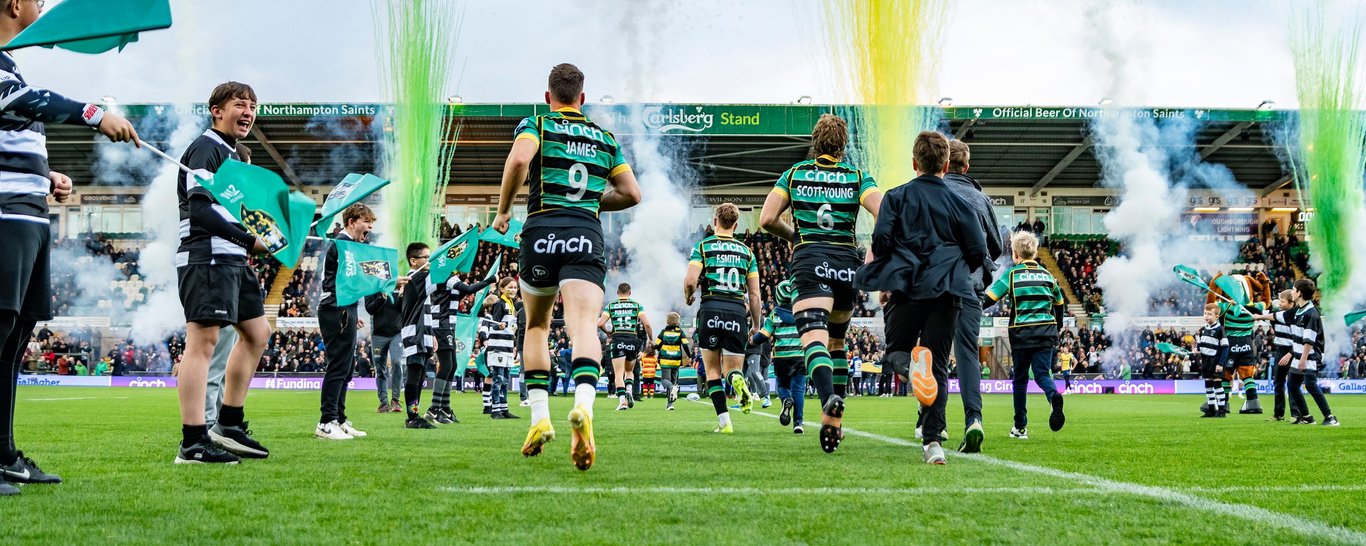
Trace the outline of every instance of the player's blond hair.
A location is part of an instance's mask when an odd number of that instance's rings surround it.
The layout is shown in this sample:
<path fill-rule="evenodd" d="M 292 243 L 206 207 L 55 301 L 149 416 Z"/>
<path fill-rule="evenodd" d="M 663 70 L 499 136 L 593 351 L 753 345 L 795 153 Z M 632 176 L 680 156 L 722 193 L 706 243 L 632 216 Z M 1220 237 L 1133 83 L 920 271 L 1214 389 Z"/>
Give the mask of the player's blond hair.
<path fill-rule="evenodd" d="M 681 321 L 681 317 L 679 313 L 675 312 L 669 312 L 666 317 L 666 325 L 671 326 L 678 326 Z"/>
<path fill-rule="evenodd" d="M 1036 236 L 1029 232 L 1021 231 L 1011 236 L 1011 245 L 1012 251 L 1019 259 L 1032 259 L 1037 258 L 1039 242 Z"/>

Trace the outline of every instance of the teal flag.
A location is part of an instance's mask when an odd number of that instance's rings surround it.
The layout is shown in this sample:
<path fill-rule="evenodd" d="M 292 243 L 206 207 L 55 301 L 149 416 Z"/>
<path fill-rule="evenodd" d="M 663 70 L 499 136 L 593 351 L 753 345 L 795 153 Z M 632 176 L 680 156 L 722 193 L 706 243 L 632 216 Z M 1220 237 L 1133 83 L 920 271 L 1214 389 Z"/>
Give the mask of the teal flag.
<path fill-rule="evenodd" d="M 444 283 L 452 274 L 469 272 L 473 264 L 477 251 L 480 231 L 471 229 L 443 245 L 431 254 L 429 265 L 429 275 L 432 283 Z"/>
<path fill-rule="evenodd" d="M 210 179 L 200 179 L 200 183 L 252 234 L 263 241 L 271 255 L 288 268 L 298 264 L 316 206 L 314 199 L 298 192 L 291 192 L 284 180 L 268 169 L 228 159 Z"/>
<path fill-rule="evenodd" d="M 1224 275 L 1214 280 L 1214 285 L 1219 288 L 1234 302 L 1240 305 L 1245 305 L 1249 303 L 1249 297 L 1246 289 L 1238 277 L 1231 275 Z"/>
<path fill-rule="evenodd" d="M 1189 356 L 1191 352 L 1170 343 L 1158 343 L 1156 346 L 1160 352 L 1171 354 L 1176 354 L 1182 356 Z"/>
<path fill-rule="evenodd" d="M 7 50 L 36 46 L 51 48 L 55 46 L 78 53 L 97 54 L 116 48 L 121 51 L 128 44 L 139 40 L 139 32 L 168 28 L 172 23 L 169 0 L 64 0 L 40 16 L 35 22 L 0 49 Z"/>
<path fill-rule="evenodd" d="M 348 306 L 369 295 L 378 294 L 390 295 L 396 289 L 398 265 L 398 253 L 396 249 L 374 246 L 351 241 L 333 240 L 338 252 L 338 269 L 336 273 L 337 306 Z"/>
<path fill-rule="evenodd" d="M 1351 327 L 1350 326 L 1366 317 L 1366 310 L 1362 311 L 1347 313 L 1344 318 L 1347 326 Z"/>
<path fill-rule="evenodd" d="M 475 296 L 469 312 L 465 314 L 457 314 L 455 333 L 456 349 L 457 374 L 462 377 L 469 364 L 471 352 L 478 332 L 483 299 L 490 293 L 493 284 L 480 290 Z M 496 273 L 501 257 L 491 267 Z M 486 370 L 481 368 L 481 374 L 487 375 Z"/>
<path fill-rule="evenodd" d="M 495 230 L 491 228 L 484 230 L 479 240 L 514 248 L 519 248 L 520 245 L 518 239 L 522 230 L 524 223 L 520 220 L 514 218 L 509 221 L 509 227 L 506 233 L 499 233 Z"/>
<path fill-rule="evenodd" d="M 372 174 L 362 174 L 350 173 L 329 192 L 322 209 L 321 217 L 317 222 L 314 231 L 316 235 L 322 236 L 329 230 L 334 217 L 353 204 L 359 202 L 391 182 Z"/>

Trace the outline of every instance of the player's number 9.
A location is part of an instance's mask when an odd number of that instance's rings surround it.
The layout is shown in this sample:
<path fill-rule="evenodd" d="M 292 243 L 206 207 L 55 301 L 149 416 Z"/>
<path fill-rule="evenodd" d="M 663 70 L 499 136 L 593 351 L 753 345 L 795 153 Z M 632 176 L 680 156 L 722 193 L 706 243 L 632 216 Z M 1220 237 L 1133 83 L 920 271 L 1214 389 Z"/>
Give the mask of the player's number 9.
<path fill-rule="evenodd" d="M 570 168 L 568 172 L 569 184 L 576 191 L 569 195 L 568 199 L 572 201 L 580 201 L 586 193 L 588 188 L 589 175 L 586 167 L 581 163 L 574 163 Z"/>

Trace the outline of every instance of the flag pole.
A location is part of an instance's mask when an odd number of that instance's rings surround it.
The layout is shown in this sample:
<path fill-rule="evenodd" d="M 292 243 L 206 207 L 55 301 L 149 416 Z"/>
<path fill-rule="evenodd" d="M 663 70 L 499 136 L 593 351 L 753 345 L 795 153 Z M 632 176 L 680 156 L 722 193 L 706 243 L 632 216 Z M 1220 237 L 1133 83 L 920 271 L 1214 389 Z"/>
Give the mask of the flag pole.
<path fill-rule="evenodd" d="M 150 145 L 144 141 L 139 139 L 138 142 L 139 146 L 148 150 L 177 166 L 182 171 L 188 174 L 192 173 L 192 169 L 181 163 L 176 159 L 170 156 L 166 153 L 157 148 Z"/>

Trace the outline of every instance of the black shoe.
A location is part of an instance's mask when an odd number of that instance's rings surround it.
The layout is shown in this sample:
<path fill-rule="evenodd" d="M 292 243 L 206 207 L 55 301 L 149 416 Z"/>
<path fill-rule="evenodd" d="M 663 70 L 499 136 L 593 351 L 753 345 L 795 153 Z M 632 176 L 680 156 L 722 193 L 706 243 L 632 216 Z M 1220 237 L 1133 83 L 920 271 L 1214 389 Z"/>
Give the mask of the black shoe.
<path fill-rule="evenodd" d="M 18 452 L 18 457 L 14 463 L 9 465 L 0 465 L 0 472 L 3 476 L 3 481 L 32 484 L 54 484 L 63 482 L 59 476 L 45 473 L 30 459 L 24 456 L 22 452 Z"/>
<path fill-rule="evenodd" d="M 1220 410 L 1216 412 L 1215 417 L 1218 418 L 1226 418 L 1228 414 L 1227 411 L 1221 410 Z"/>
<path fill-rule="evenodd" d="M 628 393 L 626 398 L 627 398 L 628 409 L 634 408 L 635 402 L 635 398 L 632 394 Z"/>
<path fill-rule="evenodd" d="M 793 402 L 789 399 L 785 399 L 783 402 L 783 406 L 779 416 L 779 421 L 782 426 L 788 426 L 791 422 L 791 413 L 793 409 Z"/>
<path fill-rule="evenodd" d="M 239 464 L 239 457 L 222 449 L 210 442 L 202 441 L 189 447 L 181 447 L 177 456 L 174 460 L 174 464 Z"/>
<path fill-rule="evenodd" d="M 1324 420 L 1321 424 L 1321 426 L 1326 426 L 1335 427 L 1340 426 L 1340 424 L 1335 416 L 1329 414 Z"/>
<path fill-rule="evenodd" d="M 270 455 L 268 449 L 251 437 L 247 422 L 243 422 L 241 427 L 224 426 L 220 423 L 214 426 L 209 432 L 211 439 L 224 450 L 244 458 L 265 459 Z"/>
<path fill-rule="evenodd" d="M 1066 418 L 1063 412 L 1064 401 L 1061 393 L 1055 393 L 1050 402 L 1052 406 L 1052 412 L 1049 418 L 1049 425 L 1051 430 L 1055 432 L 1061 430 L 1065 423 Z"/>
<path fill-rule="evenodd" d="M 834 453 L 837 449 L 844 437 L 842 427 L 838 427 L 833 425 L 822 424 L 820 430 L 820 443 L 823 450 L 827 453 Z M 844 402 L 842 397 L 836 395 L 830 397 L 822 410 L 825 415 L 830 417 L 841 418 L 844 410 Z"/>
<path fill-rule="evenodd" d="M 436 429 L 437 427 L 421 417 L 415 417 L 407 420 L 404 427 L 411 429 Z"/>
<path fill-rule="evenodd" d="M 1216 411 L 1212 409 L 1207 409 L 1202 413 L 1201 418 L 1215 418 L 1219 416 Z"/>
<path fill-rule="evenodd" d="M 495 420 L 499 420 L 506 419 L 505 413 L 501 412 L 490 412 L 490 418 Z"/>
<path fill-rule="evenodd" d="M 19 495 L 21 492 L 19 488 L 0 479 L 0 497 Z"/>
<path fill-rule="evenodd" d="M 486 415 L 490 415 L 493 413 L 492 410 L 491 406 L 484 406 L 482 413 Z"/>
<path fill-rule="evenodd" d="M 504 419 L 521 419 L 521 417 L 515 415 L 510 413 L 509 411 L 504 411 L 502 412 L 501 412 L 503 420 Z"/>
<path fill-rule="evenodd" d="M 453 414 L 453 411 L 446 407 L 443 411 L 446 423 L 444 424 L 456 424 L 460 422 L 458 418 Z"/>
<path fill-rule="evenodd" d="M 804 434 L 804 429 L 802 421 L 797 421 L 793 423 L 793 434 Z"/>

